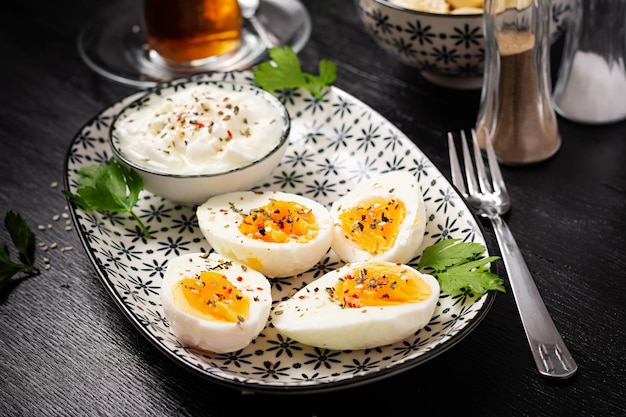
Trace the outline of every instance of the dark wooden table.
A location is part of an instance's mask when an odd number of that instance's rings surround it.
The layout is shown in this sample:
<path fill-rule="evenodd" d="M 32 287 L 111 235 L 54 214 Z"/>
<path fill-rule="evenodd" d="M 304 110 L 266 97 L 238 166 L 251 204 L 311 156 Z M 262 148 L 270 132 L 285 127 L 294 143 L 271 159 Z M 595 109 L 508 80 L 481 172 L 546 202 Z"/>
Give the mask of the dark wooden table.
<path fill-rule="evenodd" d="M 438 415 L 531 416 L 626 416 L 626 162 L 626 123 L 593 127 L 558 119 L 563 142 L 560 152 L 546 163 L 518 168 L 503 167 L 515 207 L 507 218 L 548 307 L 579 366 L 578 374 L 570 380 L 554 381 L 542 378 L 534 367 L 511 291 L 498 295 L 487 317 L 465 340 L 436 358 L 407 372 L 379 382 L 335 392 L 306 395 L 275 396 L 264 394 L 246 395 L 197 376 L 170 360 L 144 338 L 120 311 L 95 274 L 74 230 L 67 231 L 63 220 L 53 221 L 54 214 L 63 214 L 67 202 L 61 191 L 64 175 L 64 162 L 69 143 L 82 125 L 108 105 L 138 90 L 106 80 L 88 69 L 77 53 L 76 38 L 84 22 L 109 7 L 109 1 L 36 0 L 5 4 L 0 15 L 0 215 L 12 210 L 21 213 L 43 243 L 58 242 L 59 249 L 36 252 L 40 268 L 48 256 L 51 268 L 32 278 L 14 277 L 0 297 L 0 416 L 186 416 L 199 415 L 222 416 L 266 414 L 279 416 L 416 415 L 433 409 Z M 471 128 L 475 122 L 480 92 L 447 90 L 425 82 L 416 71 L 383 54 L 363 30 L 350 0 L 305 0 L 313 22 L 312 37 L 300 55 L 306 69 L 313 70 L 323 56 L 338 63 L 337 86 L 370 105 L 405 132 L 444 173 L 449 173 L 445 132 Z M 495 243 L 490 227 L 485 223 L 487 239 Z M 0 241 L 10 242 L 2 226 Z"/>

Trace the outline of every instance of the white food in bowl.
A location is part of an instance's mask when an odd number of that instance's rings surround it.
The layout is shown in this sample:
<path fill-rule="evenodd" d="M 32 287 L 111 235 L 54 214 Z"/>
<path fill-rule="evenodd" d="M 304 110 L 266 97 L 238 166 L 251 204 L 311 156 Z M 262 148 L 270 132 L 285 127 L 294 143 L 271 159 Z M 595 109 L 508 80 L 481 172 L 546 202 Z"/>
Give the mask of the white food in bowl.
<path fill-rule="evenodd" d="M 191 89 L 182 89 L 138 108 L 117 120 L 115 134 L 119 139 L 118 146 L 129 160 L 148 169 L 160 172 L 181 175 L 213 174 L 226 172 L 246 165 L 261 158 L 278 145 L 281 137 L 282 125 L 279 121 L 282 116 L 279 108 L 268 105 L 267 100 L 261 96 L 244 91 L 230 91 L 210 85 L 199 85 Z"/>
<path fill-rule="evenodd" d="M 434 13 L 450 13 L 450 5 L 447 1 L 443 0 L 388 0 L 392 3 L 399 6 L 414 10 L 429 12 Z"/>
<path fill-rule="evenodd" d="M 482 14 L 484 7 L 484 0 L 388 0 L 388 2 L 407 9 L 431 13 L 448 14 Z M 524 0 L 520 2 L 519 0 L 501 0 L 496 3 L 496 10 L 503 10 L 507 8 L 524 8 L 530 5 L 532 0 Z"/>
<path fill-rule="evenodd" d="M 200 204 L 214 195 L 232 191 L 249 189 L 263 179 L 278 165 L 286 150 L 290 128 L 290 119 L 286 109 L 275 96 L 252 85 L 240 83 L 186 81 L 154 90 L 124 108 L 115 119 L 110 130 L 111 147 L 116 157 L 137 172 L 143 179 L 145 188 L 154 193 L 177 202 L 188 204 Z"/>

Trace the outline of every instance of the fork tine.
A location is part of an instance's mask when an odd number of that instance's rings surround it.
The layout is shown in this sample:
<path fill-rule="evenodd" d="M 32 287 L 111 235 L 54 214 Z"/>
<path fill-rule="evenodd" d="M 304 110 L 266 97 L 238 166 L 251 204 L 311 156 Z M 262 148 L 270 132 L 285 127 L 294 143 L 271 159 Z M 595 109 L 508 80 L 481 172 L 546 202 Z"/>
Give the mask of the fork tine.
<path fill-rule="evenodd" d="M 493 188 L 486 173 L 485 167 L 481 151 L 479 146 L 477 137 L 475 129 L 472 129 L 471 132 L 472 138 L 473 152 L 475 161 L 475 165 L 481 190 L 484 192 L 492 192 Z"/>
<path fill-rule="evenodd" d="M 462 194 L 466 196 L 467 192 L 462 175 L 458 157 L 452 133 L 448 132 L 448 141 L 449 157 L 451 169 L 451 175 L 453 183 L 459 190 Z"/>
<path fill-rule="evenodd" d="M 472 160 L 467 142 L 466 136 L 464 131 L 461 131 L 462 145 L 464 166 L 465 170 L 465 175 L 467 182 L 468 191 L 470 195 L 474 195 L 480 193 L 480 190 L 477 182 Z"/>
<path fill-rule="evenodd" d="M 492 141 L 487 129 L 485 129 L 485 147 L 487 155 L 490 173 L 491 173 L 493 190 L 496 194 L 500 194 L 502 200 L 508 202 L 509 198 L 507 189 L 500 170 L 498 161 L 494 151 Z"/>

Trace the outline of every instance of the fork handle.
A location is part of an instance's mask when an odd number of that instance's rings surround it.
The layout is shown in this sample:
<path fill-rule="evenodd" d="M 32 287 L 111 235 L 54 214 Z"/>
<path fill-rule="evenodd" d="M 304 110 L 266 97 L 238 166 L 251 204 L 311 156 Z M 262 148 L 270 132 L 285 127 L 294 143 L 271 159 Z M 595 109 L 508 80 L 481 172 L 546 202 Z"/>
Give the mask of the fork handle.
<path fill-rule="evenodd" d="M 507 224 L 499 215 L 489 217 L 495 230 L 495 234 L 501 250 L 503 261 L 507 270 L 509 280 L 531 351 L 540 375 L 560 379 L 565 379 L 574 375 L 577 369 L 577 365 L 564 342 L 555 325 L 545 305 L 515 240 Z"/>

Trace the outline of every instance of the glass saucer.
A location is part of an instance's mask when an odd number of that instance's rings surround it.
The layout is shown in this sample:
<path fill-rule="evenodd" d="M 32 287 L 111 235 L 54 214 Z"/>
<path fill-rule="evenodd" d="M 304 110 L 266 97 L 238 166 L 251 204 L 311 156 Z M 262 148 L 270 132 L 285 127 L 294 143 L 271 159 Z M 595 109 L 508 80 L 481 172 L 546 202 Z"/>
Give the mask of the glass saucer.
<path fill-rule="evenodd" d="M 147 45 L 146 36 L 141 25 L 141 12 L 135 1 L 131 4 L 119 2 L 105 12 L 86 24 L 81 31 L 78 38 L 78 48 L 80 56 L 87 65 L 98 74 L 119 83 L 140 88 L 150 88 L 160 82 L 204 72 L 224 72 L 249 69 L 266 57 L 266 48 L 257 33 L 250 27 L 244 24 L 241 43 L 237 50 L 227 55 L 180 64 L 165 60 Z M 298 0 L 261 0 L 258 15 L 258 19 L 271 28 L 278 39 L 298 53 L 303 48 L 310 36 L 312 27 L 310 17 L 304 6 Z"/>

